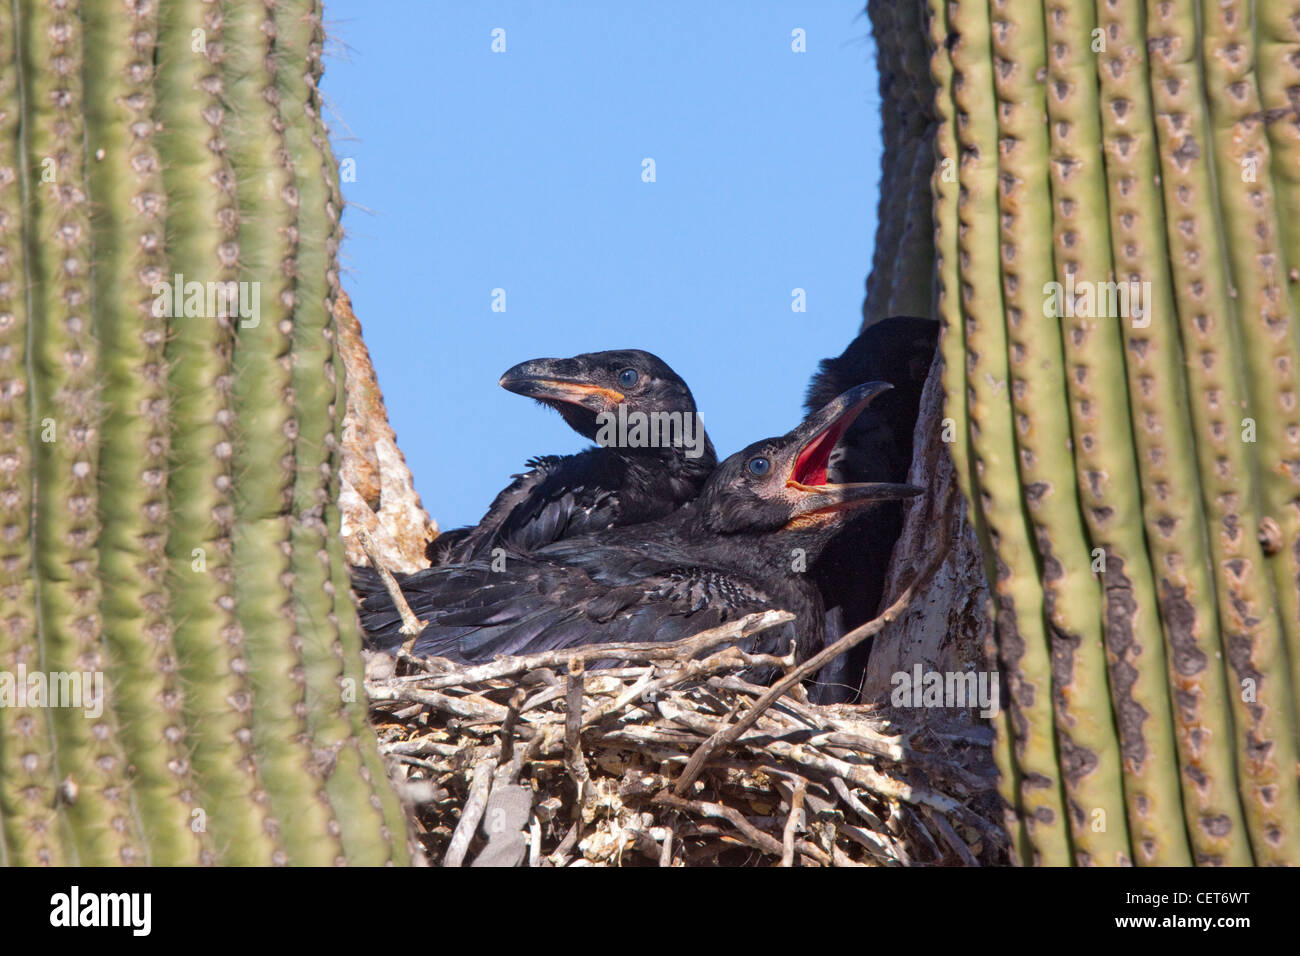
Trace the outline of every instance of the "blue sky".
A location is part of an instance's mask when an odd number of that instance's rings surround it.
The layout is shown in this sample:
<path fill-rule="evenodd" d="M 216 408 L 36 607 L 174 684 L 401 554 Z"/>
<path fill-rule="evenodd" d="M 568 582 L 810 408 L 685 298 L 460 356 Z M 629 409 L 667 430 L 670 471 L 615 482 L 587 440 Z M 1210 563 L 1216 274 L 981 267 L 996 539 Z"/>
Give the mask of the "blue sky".
<path fill-rule="evenodd" d="M 881 141 L 873 48 L 862 0 L 786 3 L 436 2 L 432 0 L 326 0 L 327 54 L 323 86 L 336 154 L 355 161 L 355 182 L 345 182 L 344 284 L 360 318 L 395 430 L 426 508 L 443 529 L 477 521 L 495 494 L 531 455 L 579 451 L 586 444 L 553 412 L 497 387 L 499 374 L 520 360 L 615 348 L 642 348 L 658 354 L 688 381 L 720 457 L 793 426 L 799 419 L 805 386 L 819 359 L 839 352 L 857 332 L 873 237 Z M 807 52 L 791 52 L 792 30 L 805 30 Z M 807 312 L 790 309 L 795 288 L 806 289 Z M 506 312 L 492 312 L 493 289 L 505 289 Z M 495 29 L 505 30 L 505 53 L 491 51 Z M 641 181 L 646 157 L 654 159 L 656 182 Z"/>

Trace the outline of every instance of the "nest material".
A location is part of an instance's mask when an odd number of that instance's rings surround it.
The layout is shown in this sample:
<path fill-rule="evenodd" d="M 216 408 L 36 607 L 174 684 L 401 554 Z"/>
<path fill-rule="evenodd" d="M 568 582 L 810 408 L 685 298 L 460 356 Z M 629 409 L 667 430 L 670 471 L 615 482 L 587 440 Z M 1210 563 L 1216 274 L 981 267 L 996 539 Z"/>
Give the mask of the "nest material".
<path fill-rule="evenodd" d="M 416 812 L 417 836 L 429 858 L 447 865 L 727 865 L 975 865 L 1007 862 L 989 730 L 964 712 L 926 710 L 892 715 L 871 706 L 810 705 L 793 659 L 751 654 L 729 644 L 793 619 L 786 611 L 766 611 L 672 644 L 610 645 L 508 658 L 466 668 L 443 661 L 377 655 L 369 661 L 367 686 L 381 746 Z M 770 688 L 749 682 L 747 672 L 778 667 L 787 677 Z"/>

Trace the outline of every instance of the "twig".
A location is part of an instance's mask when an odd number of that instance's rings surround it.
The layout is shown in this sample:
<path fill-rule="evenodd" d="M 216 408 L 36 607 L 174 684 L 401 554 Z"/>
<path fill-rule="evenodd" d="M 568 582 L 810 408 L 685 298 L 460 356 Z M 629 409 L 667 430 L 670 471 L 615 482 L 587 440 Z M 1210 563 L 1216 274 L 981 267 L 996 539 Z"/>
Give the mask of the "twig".
<path fill-rule="evenodd" d="M 476 764 L 467 800 L 443 861 L 443 867 L 458 867 L 462 865 L 475 831 L 483 815 L 487 802 L 496 761 L 484 760 Z"/>
<path fill-rule="evenodd" d="M 679 661 L 692 658 L 704 651 L 722 644 L 729 644 L 794 620 L 794 614 L 781 610 L 757 612 L 675 642 L 613 643 L 588 645 L 583 647 L 518 656 L 502 656 L 491 662 L 467 667 L 452 667 L 433 675 L 417 675 L 413 678 L 395 678 L 391 680 L 417 682 L 425 689 L 431 690 L 482 683 L 489 680 L 514 676 L 542 668 L 563 667 L 576 658 L 584 663 L 597 660 L 648 661 Z"/>
<path fill-rule="evenodd" d="M 703 801 L 681 799 L 666 792 L 662 792 L 655 797 L 653 802 L 678 810 L 693 812 L 702 816 L 725 820 L 739 831 L 744 842 L 777 857 L 782 855 L 783 847 L 776 839 L 753 826 L 739 811 L 725 805 Z"/>
<path fill-rule="evenodd" d="M 535 812 L 531 817 L 529 829 L 529 867 L 539 867 L 541 862 L 540 853 L 542 834 L 540 822 Z"/>
<path fill-rule="evenodd" d="M 584 807 L 589 797 L 590 775 L 583 755 L 581 736 L 583 705 L 584 664 L 582 659 L 576 656 L 570 661 L 567 681 L 565 727 L 566 765 L 577 789 L 579 808 Z"/>
<path fill-rule="evenodd" d="M 791 809 L 783 831 L 783 847 L 781 861 L 781 867 L 791 867 L 793 863 L 796 830 L 799 826 L 801 814 L 807 790 L 807 781 L 800 781 L 797 785 L 791 798 Z"/>
<path fill-rule="evenodd" d="M 665 829 L 665 834 L 662 842 L 659 860 L 659 867 L 671 867 L 673 854 L 674 826 L 668 825 Z"/>
<path fill-rule="evenodd" d="M 941 814 L 931 813 L 930 819 L 943 839 L 957 854 L 967 866 L 975 867 L 979 865 L 968 845 L 959 836 L 949 822 Z"/>
<path fill-rule="evenodd" d="M 565 837 L 556 848 L 546 859 L 551 866 L 558 867 L 564 866 L 577 843 L 580 827 L 579 823 L 574 823 L 570 828 Z"/>
<path fill-rule="evenodd" d="M 417 637 L 423 629 L 424 625 L 416 616 L 410 607 L 398 583 L 392 573 L 378 557 L 373 541 L 365 528 L 358 528 L 355 534 L 372 566 L 379 575 L 403 622 L 398 632 L 409 638 Z M 409 648 L 405 644 L 402 648 L 409 653 Z"/>

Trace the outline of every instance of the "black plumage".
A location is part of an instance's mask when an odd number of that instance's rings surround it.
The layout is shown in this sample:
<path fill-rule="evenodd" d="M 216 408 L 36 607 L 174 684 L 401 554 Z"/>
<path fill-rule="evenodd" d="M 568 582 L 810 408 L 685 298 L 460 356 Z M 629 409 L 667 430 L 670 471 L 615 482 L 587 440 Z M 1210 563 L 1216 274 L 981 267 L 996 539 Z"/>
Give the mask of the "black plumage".
<path fill-rule="evenodd" d="M 809 386 L 806 408 L 818 408 L 830 397 L 863 382 L 884 381 L 895 386 L 861 414 L 832 453 L 829 469 L 832 480 L 844 482 L 906 482 L 913 451 L 913 438 L 923 387 L 937 347 L 939 323 L 931 319 L 901 316 L 885 319 L 863 330 L 839 357 L 824 360 Z M 892 548 L 902 530 L 903 512 L 898 503 L 886 503 L 855 515 L 828 542 L 813 572 L 830 615 L 828 628 L 835 637 L 871 619 L 878 613 Z M 868 641 L 832 663 L 820 674 L 824 701 L 854 698 L 871 645 Z"/>
<path fill-rule="evenodd" d="M 783 437 L 757 442 L 722 462 L 695 500 L 661 520 L 558 541 L 529 553 L 510 552 L 503 563 L 480 559 L 421 571 L 400 579 L 402 590 L 414 613 L 427 624 L 413 646 L 416 653 L 475 663 L 496 656 L 619 641 L 672 641 L 758 610 L 784 608 L 794 613 L 797 654 L 801 659 L 821 649 L 825 614 L 817 586 L 806 571 L 852 509 L 916 493 L 910 486 L 888 483 L 838 484 L 827 481 L 826 466 L 835 443 L 862 408 L 888 385 L 871 384 L 849 391 Z M 373 575 L 360 570 L 355 580 L 362 597 L 361 616 L 371 647 L 390 648 L 403 642 L 397 611 Z M 785 653 L 776 635 L 759 636 L 750 649 Z"/>
<path fill-rule="evenodd" d="M 695 497 L 717 464 L 715 451 L 699 419 L 692 394 L 684 381 L 661 359 L 643 350 L 612 350 L 559 359 L 536 359 L 514 366 L 501 377 L 501 386 L 556 409 L 575 431 L 600 444 L 573 455 L 536 457 L 526 462 L 529 469 L 499 493 L 478 525 L 446 532 L 429 545 L 428 556 L 434 565 L 463 562 L 485 556 L 500 546 L 525 553 L 563 539 L 661 518 Z M 647 424 L 639 435 L 634 428 L 639 421 Z"/>

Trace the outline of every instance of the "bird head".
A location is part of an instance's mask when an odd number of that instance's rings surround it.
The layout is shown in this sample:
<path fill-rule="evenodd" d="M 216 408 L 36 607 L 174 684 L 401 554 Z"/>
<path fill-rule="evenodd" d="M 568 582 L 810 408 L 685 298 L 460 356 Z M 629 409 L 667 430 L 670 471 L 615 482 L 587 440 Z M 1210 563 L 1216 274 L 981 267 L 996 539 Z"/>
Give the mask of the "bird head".
<path fill-rule="evenodd" d="M 594 441 L 599 429 L 598 414 L 617 414 L 620 404 L 630 412 L 675 412 L 695 416 L 696 409 L 693 397 L 685 382 L 663 361 L 651 353 L 633 348 L 580 354 L 569 358 L 542 358 L 526 361 L 512 367 L 503 374 L 499 383 L 505 389 L 534 399 L 557 410 L 572 429 Z"/>
<path fill-rule="evenodd" d="M 842 525 L 851 511 L 877 501 L 907 498 L 922 493 L 916 486 L 884 482 L 834 483 L 827 478 L 831 452 L 840 438 L 872 399 L 893 387 L 884 382 L 871 382 L 845 391 L 784 436 L 756 442 L 721 462 L 700 495 L 699 509 L 703 522 L 717 533 L 796 532 L 808 538 L 827 539 Z"/>

